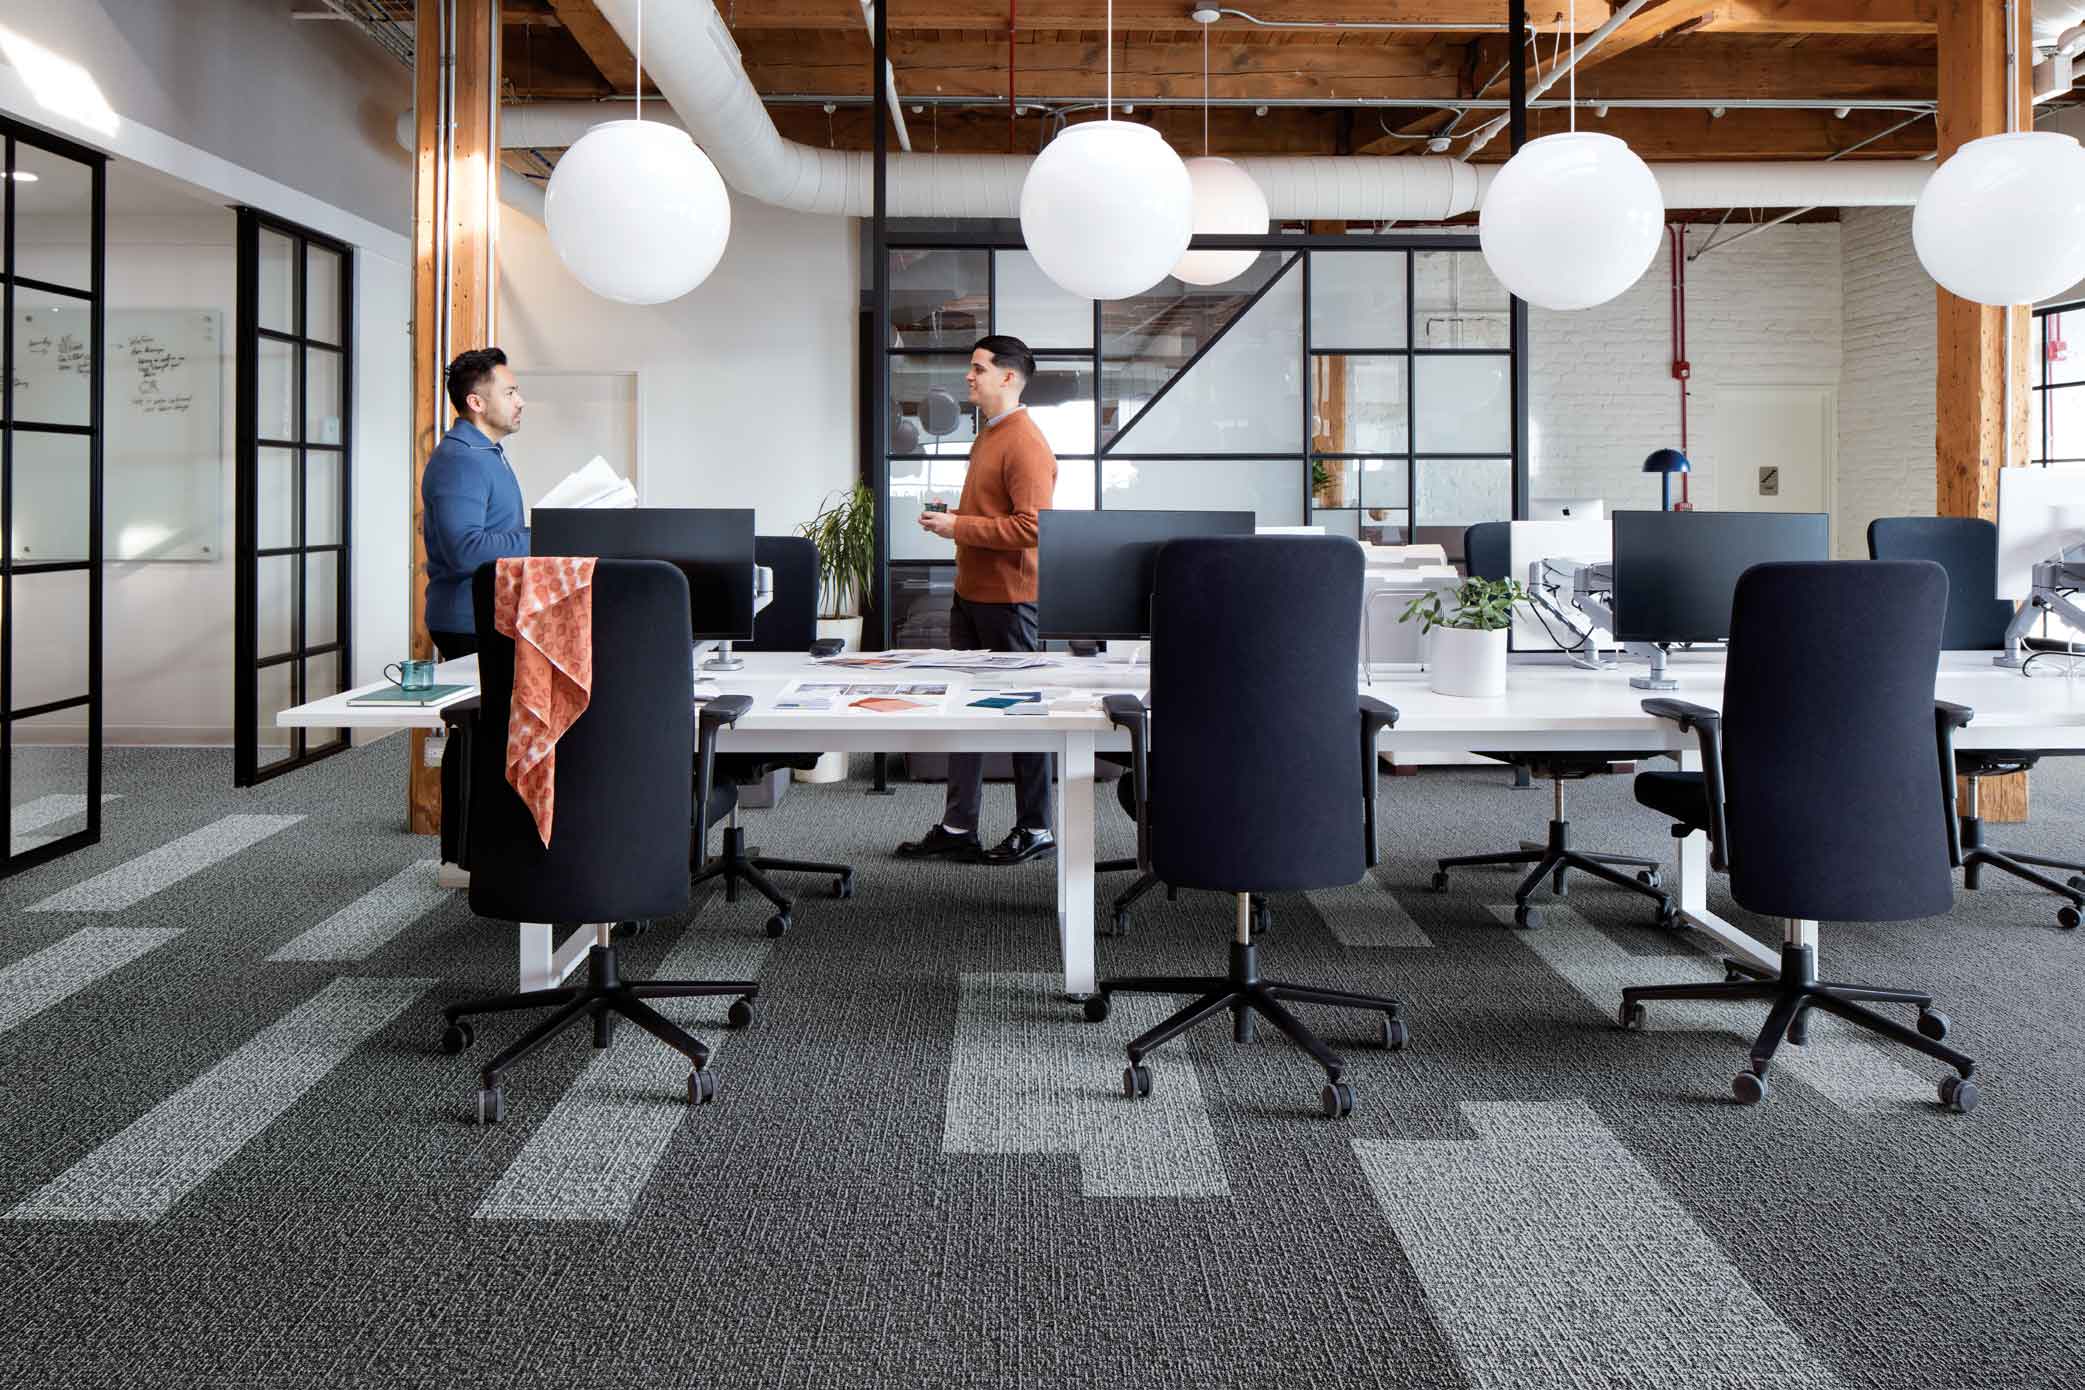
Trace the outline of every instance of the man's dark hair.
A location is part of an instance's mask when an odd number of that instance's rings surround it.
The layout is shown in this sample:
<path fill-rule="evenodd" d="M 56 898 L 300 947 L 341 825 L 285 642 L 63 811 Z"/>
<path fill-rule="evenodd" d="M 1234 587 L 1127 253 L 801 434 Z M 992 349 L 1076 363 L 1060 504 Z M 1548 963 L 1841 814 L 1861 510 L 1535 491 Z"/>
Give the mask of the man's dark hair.
<path fill-rule="evenodd" d="M 468 418 L 467 396 L 481 389 L 492 377 L 495 367 L 506 365 L 508 358 L 497 346 L 466 351 L 458 355 L 448 366 L 445 373 L 446 391 L 457 415 Z"/>
<path fill-rule="evenodd" d="M 1036 371 L 1036 360 L 1024 341 L 1008 335 L 991 335 L 978 340 L 972 351 L 982 349 L 989 353 L 995 366 L 1018 372 L 1024 381 L 1032 380 Z"/>

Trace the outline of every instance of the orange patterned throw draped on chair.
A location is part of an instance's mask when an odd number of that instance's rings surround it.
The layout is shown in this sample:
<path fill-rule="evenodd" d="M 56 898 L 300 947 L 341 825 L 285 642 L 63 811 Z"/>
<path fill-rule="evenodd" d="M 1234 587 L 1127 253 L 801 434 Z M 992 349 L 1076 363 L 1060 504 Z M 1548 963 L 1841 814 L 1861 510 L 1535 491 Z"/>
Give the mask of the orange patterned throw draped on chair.
<path fill-rule="evenodd" d="M 555 743 L 587 708 L 591 693 L 592 582 L 596 561 L 593 557 L 522 557 L 497 560 L 494 617 L 497 632 L 515 641 L 515 667 L 505 764 L 507 779 L 530 810 L 545 848 L 549 847 L 553 828 Z"/>

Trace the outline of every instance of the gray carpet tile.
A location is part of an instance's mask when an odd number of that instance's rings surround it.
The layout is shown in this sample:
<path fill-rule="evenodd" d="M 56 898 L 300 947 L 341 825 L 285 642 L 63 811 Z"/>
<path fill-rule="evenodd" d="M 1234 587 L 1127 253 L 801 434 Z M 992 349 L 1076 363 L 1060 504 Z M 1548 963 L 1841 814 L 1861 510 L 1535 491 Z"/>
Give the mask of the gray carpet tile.
<path fill-rule="evenodd" d="M 467 1124 L 479 1062 L 523 1025 L 487 1020 L 465 1057 L 437 1050 L 442 1005 L 512 987 L 514 930 L 473 920 L 460 895 L 420 895 L 431 842 L 402 834 L 405 742 L 394 738 L 240 793 L 225 752 L 112 750 L 103 843 L 0 884 L 0 1212 L 6 1381 L 44 1386 L 517 1385 L 1386 1385 L 2071 1386 L 2085 1327 L 2083 939 L 2057 929 L 2048 899 L 1996 876 L 1936 922 L 1823 927 L 1829 975 L 1931 989 L 1982 1066 L 1984 1106 L 1955 1117 L 1926 1100 L 1937 1068 L 1831 1029 L 1775 1070 L 1773 1099 L 1753 1110 L 1727 1100 L 1755 1015 L 1654 1005 L 1651 1032 L 1611 1026 L 1620 984 L 1714 975 L 1696 942 L 1657 931 L 1635 895 L 1578 882 L 1536 934 L 1506 927 L 1513 876 L 1473 869 L 1428 892 L 1433 856 L 1503 849 L 1542 834 L 1549 798 L 1481 767 L 1383 779 L 1385 866 L 1356 888 L 1273 897 L 1268 973 L 1407 999 L 1411 1047 L 1383 1054 L 1371 1019 L 1301 1010 L 1348 1058 L 1359 1109 L 1342 1125 L 1316 1117 L 1317 1069 L 1270 1030 L 1240 1046 L 1220 1020 L 1156 1053 L 1149 1102 L 1120 1098 L 1120 1045 L 1163 1004 L 1123 999 L 1100 1026 L 1060 1000 L 1052 866 L 897 865 L 888 850 L 936 817 L 940 788 L 801 787 L 749 822 L 768 851 L 850 859 L 859 871 L 852 901 L 806 882 L 790 935 L 768 943 L 762 903 L 712 900 L 625 943 L 631 977 L 746 972 L 762 989 L 754 1026 L 724 1031 L 721 999 L 668 1007 L 714 1046 L 718 1103 L 689 1109 L 682 1064 L 633 1027 L 602 1055 L 572 1034 L 514 1071 L 504 1126 Z M 1139 903 L 1130 935 L 1100 941 L 1102 973 L 1219 972 L 1233 914 L 1217 894 Z M 1574 836 L 1583 848 L 1670 857 L 1666 828 L 1611 777 L 1570 787 Z M 1995 842 L 2054 853 L 2085 848 L 2085 769 L 2056 763 L 2036 773 L 2032 824 L 1991 828 Z M 1128 853 L 1129 824 L 1102 798 L 1101 853 Z M 988 841 L 1011 815 L 1009 790 L 987 793 Z M 1715 882 L 1711 908 L 1769 939 Z M 65 795 L 56 773 L 20 796 Z"/>

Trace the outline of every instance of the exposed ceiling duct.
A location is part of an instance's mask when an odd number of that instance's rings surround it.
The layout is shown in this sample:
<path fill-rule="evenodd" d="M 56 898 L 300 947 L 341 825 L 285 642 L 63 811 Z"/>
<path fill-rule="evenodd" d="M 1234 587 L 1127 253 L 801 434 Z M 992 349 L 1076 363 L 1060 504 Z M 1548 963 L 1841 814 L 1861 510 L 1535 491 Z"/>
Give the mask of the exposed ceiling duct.
<path fill-rule="evenodd" d="M 868 152 L 819 149 L 784 139 L 746 73 L 735 42 L 711 0 L 688 0 L 672 6 L 651 6 L 645 18 L 646 67 L 681 124 L 698 141 L 731 187 L 762 202 L 801 212 L 866 218 L 872 212 L 873 156 Z M 1263 188 L 1275 220 L 1433 221 L 1475 212 L 1496 169 L 1444 157 L 1242 157 L 1238 161 Z M 1852 162 L 1705 162 L 1652 164 L 1668 207 L 1912 206 L 1933 169 L 1929 162 L 1892 160 Z M 1027 156 L 899 153 L 888 156 L 887 209 L 892 217 L 1012 219 L 1019 215 L 1020 190 L 1032 158 Z M 610 114 L 599 103 L 555 102 L 506 106 L 501 117 L 501 140 L 505 147 L 563 148 Z M 599 8 L 626 43 L 636 43 L 639 0 L 598 0 Z"/>

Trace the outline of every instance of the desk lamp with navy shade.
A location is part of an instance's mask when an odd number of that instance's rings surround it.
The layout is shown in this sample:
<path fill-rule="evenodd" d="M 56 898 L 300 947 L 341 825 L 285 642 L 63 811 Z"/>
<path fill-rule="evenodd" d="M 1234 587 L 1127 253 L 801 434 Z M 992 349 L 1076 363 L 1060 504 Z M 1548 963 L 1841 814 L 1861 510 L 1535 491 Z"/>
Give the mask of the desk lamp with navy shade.
<path fill-rule="evenodd" d="M 1676 449 L 1662 448 L 1649 455 L 1641 466 L 1644 473 L 1661 475 L 1661 510 L 1672 511 L 1672 503 L 1670 493 L 1671 479 L 1674 474 L 1684 474 L 1691 471 L 1690 462 L 1684 454 Z"/>

